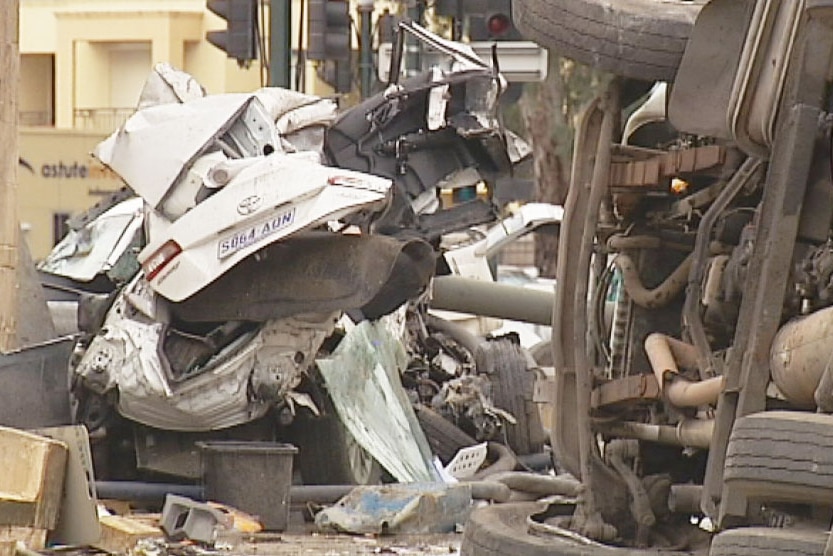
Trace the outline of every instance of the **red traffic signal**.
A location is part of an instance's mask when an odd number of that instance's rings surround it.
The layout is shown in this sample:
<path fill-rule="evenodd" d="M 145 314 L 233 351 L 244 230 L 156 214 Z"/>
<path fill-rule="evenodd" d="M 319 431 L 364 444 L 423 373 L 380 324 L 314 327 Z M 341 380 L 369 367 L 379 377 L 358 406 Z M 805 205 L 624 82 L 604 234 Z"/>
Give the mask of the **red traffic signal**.
<path fill-rule="evenodd" d="M 468 25 L 468 32 L 470 41 L 487 41 L 491 40 L 502 41 L 512 41 L 521 40 L 520 34 L 512 20 L 512 7 L 511 0 L 464 0 L 465 15 Z"/>
<path fill-rule="evenodd" d="M 507 14 L 501 13 L 490 14 L 486 24 L 490 37 L 499 37 L 508 31 L 512 25 L 510 18 Z"/>

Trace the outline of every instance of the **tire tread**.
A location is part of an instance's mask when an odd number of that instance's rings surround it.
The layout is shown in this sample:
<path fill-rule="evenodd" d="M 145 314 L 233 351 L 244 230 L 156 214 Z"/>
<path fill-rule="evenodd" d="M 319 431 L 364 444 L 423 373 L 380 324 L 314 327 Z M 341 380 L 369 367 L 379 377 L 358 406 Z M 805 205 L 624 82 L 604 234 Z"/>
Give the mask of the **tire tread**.
<path fill-rule="evenodd" d="M 701 6 L 700 2 L 689 3 L 654 0 L 513 0 L 513 17 L 518 28 L 525 37 L 553 50 L 553 53 L 626 77 L 648 80 L 673 80 L 697 14 Z"/>

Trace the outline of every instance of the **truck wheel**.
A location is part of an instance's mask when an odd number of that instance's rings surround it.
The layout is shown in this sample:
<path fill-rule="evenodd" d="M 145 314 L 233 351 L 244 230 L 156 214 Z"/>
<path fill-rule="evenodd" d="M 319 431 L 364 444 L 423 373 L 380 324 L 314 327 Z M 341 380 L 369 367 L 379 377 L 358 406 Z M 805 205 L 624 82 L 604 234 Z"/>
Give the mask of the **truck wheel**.
<path fill-rule="evenodd" d="M 606 556 L 656 556 L 660 554 L 671 556 L 676 554 L 692 556 L 692 551 L 663 551 L 659 552 L 655 549 L 634 549 L 614 547 L 591 542 L 582 542 L 564 537 L 530 532 L 527 521 L 531 515 L 545 511 L 547 502 L 533 502 L 515 503 L 511 502 L 474 509 L 465 525 L 460 554 L 464 556 L 504 556 L 508 555 L 529 556 L 586 556 L 591 555 Z"/>
<path fill-rule="evenodd" d="M 675 75 L 697 14 L 705 2 L 701 0 L 513 0 L 513 20 L 526 39 L 532 40 L 549 49 L 554 53 L 621 76 L 650 81 L 659 80 L 672 81 Z"/>
<path fill-rule="evenodd" d="M 801 529 L 784 529 L 760 527 L 732 529 L 722 532 L 715 537 L 710 548 L 709 556 L 822 556 L 825 550 L 826 538 L 826 532 Z"/>
<path fill-rule="evenodd" d="M 808 503 L 829 506 L 833 503 L 833 415 L 785 411 L 769 411 L 742 417 L 736 421 L 730 437 L 725 464 L 724 482 L 750 497 L 771 502 L 778 501 Z"/>
<path fill-rule="evenodd" d="M 516 425 L 506 424 L 506 442 L 516 454 L 521 455 L 541 452 L 546 438 L 538 409 L 533 399 L 535 371 L 528 366 L 526 354 L 520 346 L 510 340 L 500 339 L 484 343 L 476 355 L 477 372 L 489 376 L 492 387 L 492 400 L 495 406 L 512 414 L 517 421 Z"/>
<path fill-rule="evenodd" d="M 422 405 L 414 406 L 416 416 L 433 452 L 439 457 L 443 464 L 447 465 L 461 448 L 472 446 L 478 443 L 474 438 L 430 408 Z"/>
<path fill-rule="evenodd" d="M 338 417 L 334 413 L 320 418 L 310 418 L 301 426 L 295 441 L 299 446 L 298 465 L 304 484 L 351 484 L 362 485 L 377 484 L 381 481 L 382 471 L 381 465 L 360 445 Z"/>

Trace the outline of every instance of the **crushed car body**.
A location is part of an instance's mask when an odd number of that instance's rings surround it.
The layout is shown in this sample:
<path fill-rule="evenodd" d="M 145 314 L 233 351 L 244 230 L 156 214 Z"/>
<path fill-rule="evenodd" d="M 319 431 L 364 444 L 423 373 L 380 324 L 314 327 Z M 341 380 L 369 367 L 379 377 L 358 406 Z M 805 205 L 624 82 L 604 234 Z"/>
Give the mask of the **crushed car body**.
<path fill-rule="evenodd" d="M 334 373 L 344 373 L 349 385 L 353 365 L 327 365 L 351 334 L 346 322 L 374 322 L 395 312 L 426 310 L 425 299 L 440 256 L 436 246 L 441 235 L 494 220 L 499 210 L 485 199 L 443 208 L 438 188 L 466 186 L 507 173 L 530 152 L 516 136 L 507 141 L 495 113 L 503 82 L 498 72 L 453 45 L 443 44 L 454 62 L 412 83 L 394 83 L 367 102 L 337 115 L 332 101 L 270 87 L 251 94 L 209 95 L 189 76 L 166 65 L 158 66 L 147 82 L 135 114 L 95 150 L 100 160 L 123 178 L 133 198 L 117 197 L 76 220 L 70 237 L 41 267 L 41 273 L 77 282 L 104 275 L 110 287 L 86 291 L 77 298 L 80 334 L 69 368 L 76 420 L 90 429 L 114 476 L 131 477 L 142 470 L 195 478 L 200 470 L 193 442 L 214 438 L 284 438 L 297 443 L 305 482 L 376 482 L 380 477 L 380 462 L 397 471 L 396 455 L 380 447 L 396 445 L 383 429 L 371 440 L 362 437 L 344 396 L 333 396 Z M 400 479 L 435 476 L 427 447 L 409 434 L 398 444 L 420 473 L 394 472 Z M 110 240 L 95 261 L 84 259 L 86 237 L 98 234 Z M 409 424 L 419 426 L 403 390 L 400 407 Z M 111 273 L 115 261 L 130 261 L 132 272 Z M 432 163 L 432 156 L 444 151 L 456 153 L 441 164 Z M 426 40 L 434 40 L 423 29 L 403 25 Z M 391 341 L 406 343 L 412 338 L 404 333 Z M 84 276 L 71 274 L 73 266 L 84 267 Z M 370 124 L 355 135 L 355 123 Z M 406 374 L 405 366 L 384 373 Z M 338 457 L 319 458 L 322 449 Z"/>

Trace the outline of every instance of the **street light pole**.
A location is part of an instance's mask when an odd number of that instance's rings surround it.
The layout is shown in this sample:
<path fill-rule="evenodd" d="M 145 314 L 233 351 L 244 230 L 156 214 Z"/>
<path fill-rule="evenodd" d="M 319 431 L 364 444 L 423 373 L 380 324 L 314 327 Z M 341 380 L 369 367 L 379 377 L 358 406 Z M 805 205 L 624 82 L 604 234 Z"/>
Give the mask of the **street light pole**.
<path fill-rule="evenodd" d="M 17 101 L 19 74 L 19 41 L 18 22 L 19 0 L 3 0 L 0 4 L 0 352 L 7 352 L 16 348 L 17 326 L 17 276 L 19 229 L 17 209 L 17 169 L 19 160 L 18 139 L 18 114 Z"/>
<path fill-rule="evenodd" d="M 291 4 L 291 0 L 271 0 L 270 7 L 270 54 L 269 58 L 270 66 L 270 86 L 286 88 L 291 88 Z M 296 71 L 303 71 L 299 67 Z"/>
<path fill-rule="evenodd" d="M 372 16 L 374 0 L 359 0 L 358 5 L 358 10 L 360 17 L 360 32 L 361 30 L 360 52 L 361 98 L 365 99 L 370 96 L 372 87 L 372 75 L 373 71 L 372 54 Z"/>

